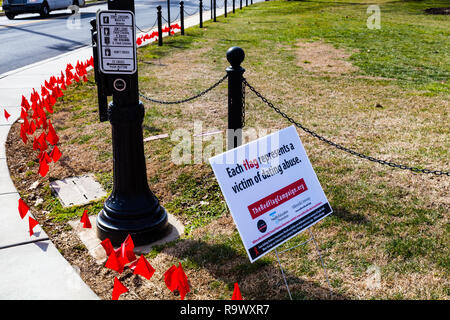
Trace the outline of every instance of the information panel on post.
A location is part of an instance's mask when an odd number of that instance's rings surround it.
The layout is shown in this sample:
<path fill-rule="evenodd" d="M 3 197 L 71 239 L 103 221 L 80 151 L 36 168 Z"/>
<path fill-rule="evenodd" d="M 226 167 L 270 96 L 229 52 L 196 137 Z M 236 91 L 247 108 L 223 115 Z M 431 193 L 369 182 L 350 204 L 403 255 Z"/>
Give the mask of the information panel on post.
<path fill-rule="evenodd" d="M 233 149 L 209 159 L 213 170 L 231 213 L 251 262 L 255 261 L 304 230 L 310 227 L 333 212 L 324 193 L 294 126 L 290 126 L 274 133 Z"/>
<path fill-rule="evenodd" d="M 101 72 L 107 74 L 133 74 L 137 71 L 135 23 L 134 13 L 130 11 L 120 10 L 105 10 L 97 12 L 98 47 L 99 67 Z"/>

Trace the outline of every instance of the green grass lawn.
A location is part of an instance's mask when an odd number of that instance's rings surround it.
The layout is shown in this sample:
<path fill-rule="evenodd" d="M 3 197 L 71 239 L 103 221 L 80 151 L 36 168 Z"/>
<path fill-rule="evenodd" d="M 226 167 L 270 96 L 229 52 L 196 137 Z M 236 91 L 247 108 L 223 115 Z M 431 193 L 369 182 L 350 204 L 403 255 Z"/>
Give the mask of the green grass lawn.
<path fill-rule="evenodd" d="M 370 29 L 366 27 L 368 3 L 353 1 L 273 1 L 256 4 L 225 18 L 220 16 L 217 23 L 206 22 L 204 30 L 194 27 L 186 30 L 186 35 L 164 38 L 164 46 L 149 45 L 138 50 L 140 90 L 155 98 L 173 100 L 196 94 L 222 77 L 227 66 L 225 51 L 232 46 L 241 46 L 247 54 L 244 63 L 246 79 L 282 110 L 303 124 L 332 140 L 374 157 L 425 168 L 448 170 L 449 130 L 450 21 L 448 16 L 424 14 L 424 8 L 447 6 L 446 1 L 376 1 L 381 11 L 381 29 Z M 449 179 L 394 169 L 356 158 L 331 147 L 299 130 L 309 157 L 334 211 L 332 215 L 313 228 L 324 257 L 336 299 L 449 299 L 448 280 L 449 265 L 448 238 Z M 169 138 L 145 143 L 149 184 L 164 206 L 186 224 L 186 233 L 182 239 L 168 245 L 157 247 L 148 255 L 153 265 L 166 267 L 181 260 L 195 289 L 187 299 L 229 299 L 234 282 L 238 281 L 245 299 L 288 299 L 275 259 L 271 253 L 255 264 L 250 264 L 208 163 L 173 164 L 170 152 L 177 143 Z M 86 172 L 94 172 L 107 190 L 111 191 L 111 136 L 109 123 L 98 123 L 96 109 L 96 88 L 91 76 L 90 82 L 69 88 L 51 119 L 61 137 L 61 149 L 73 162 L 78 156 L 90 160 L 88 164 L 77 162 L 77 168 L 55 168 L 50 170 L 50 180 Z M 194 121 L 201 121 L 204 132 L 226 127 L 226 83 L 205 96 L 185 105 L 163 106 L 145 102 L 144 136 L 173 132 L 180 127 L 193 131 Z M 294 249 L 283 260 L 292 292 L 296 299 L 327 298 L 328 287 L 313 246 Z M 247 90 L 246 99 L 246 128 L 280 129 L 290 125 Z M 43 209 L 49 211 L 42 224 L 48 223 L 49 234 L 54 225 L 64 226 L 67 221 L 81 216 L 84 208 L 62 209 L 45 186 Z M 149 298 L 158 284 L 150 284 L 148 291 L 134 287 L 130 280 L 125 280 L 140 298 Z M 366 284 L 374 268 L 380 272 L 380 285 L 374 288 Z M 287 243 L 284 248 L 308 239 L 304 233 Z M 101 208 L 101 201 L 85 207 L 94 215 Z M 25 176 L 25 170 L 14 175 L 16 182 Z M 27 197 L 29 192 L 23 188 L 20 195 Z M 156 298 L 174 298 L 163 293 Z"/>

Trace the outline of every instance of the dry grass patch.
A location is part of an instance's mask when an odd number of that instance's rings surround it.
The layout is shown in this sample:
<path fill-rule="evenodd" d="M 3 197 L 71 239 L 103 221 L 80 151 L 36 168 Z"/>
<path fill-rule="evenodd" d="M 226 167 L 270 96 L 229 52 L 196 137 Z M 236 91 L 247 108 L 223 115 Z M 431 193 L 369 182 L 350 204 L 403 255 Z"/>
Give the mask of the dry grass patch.
<path fill-rule="evenodd" d="M 353 73 L 359 71 L 358 67 L 351 65 L 353 64 L 347 60 L 350 58 L 351 54 L 342 49 L 338 49 L 331 45 L 321 42 L 298 42 L 298 48 L 296 51 L 297 59 L 297 65 L 310 72 L 324 74 L 331 74 L 340 75 Z"/>

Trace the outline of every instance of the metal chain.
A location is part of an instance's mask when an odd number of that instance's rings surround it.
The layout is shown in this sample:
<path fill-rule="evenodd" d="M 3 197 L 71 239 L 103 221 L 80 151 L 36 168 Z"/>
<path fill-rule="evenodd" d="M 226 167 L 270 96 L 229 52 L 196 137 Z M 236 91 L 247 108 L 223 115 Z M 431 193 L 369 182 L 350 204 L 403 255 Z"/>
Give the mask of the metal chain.
<path fill-rule="evenodd" d="M 198 10 L 192 13 L 189 13 L 185 8 L 184 11 L 188 16 L 192 16 L 198 13 L 200 11 Z"/>
<path fill-rule="evenodd" d="M 441 175 L 445 175 L 450 176 L 450 171 L 437 170 L 423 169 L 417 167 L 413 167 L 375 158 L 358 152 L 343 146 L 328 139 L 305 127 L 290 117 L 285 113 L 275 106 L 263 96 L 252 86 L 244 79 L 244 84 L 257 96 L 265 103 L 276 112 L 291 123 L 293 124 L 307 133 L 320 140 L 338 149 L 358 157 L 377 163 L 388 166 L 405 170 L 409 170 L 416 173 L 432 174 L 440 176 Z"/>
<path fill-rule="evenodd" d="M 218 86 L 229 76 L 227 75 L 226 75 L 210 87 L 196 95 L 192 97 L 180 100 L 172 101 L 165 101 L 154 99 L 144 95 L 145 94 L 139 93 L 141 97 L 149 101 L 160 104 L 167 104 L 165 105 L 178 104 L 185 103 L 191 101 L 204 95 Z"/>
<path fill-rule="evenodd" d="M 153 29 L 154 26 L 155 28 L 157 21 L 157 19 L 156 19 L 152 26 L 149 28 L 147 29 L 149 30 Z M 144 33 L 148 32 L 146 31 L 145 31 L 140 28 L 136 25 L 136 28 L 140 31 Z"/>

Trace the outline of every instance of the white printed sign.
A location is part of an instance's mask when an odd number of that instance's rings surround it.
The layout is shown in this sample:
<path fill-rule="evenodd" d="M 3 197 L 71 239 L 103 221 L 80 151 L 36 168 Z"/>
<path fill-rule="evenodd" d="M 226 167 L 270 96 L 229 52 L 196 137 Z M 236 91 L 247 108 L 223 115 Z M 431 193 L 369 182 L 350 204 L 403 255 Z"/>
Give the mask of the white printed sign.
<path fill-rule="evenodd" d="M 129 11 L 115 10 L 109 10 L 105 11 L 98 11 L 97 16 L 98 45 L 99 55 L 99 63 L 100 69 L 103 73 L 112 74 L 132 74 L 137 71 L 136 56 L 135 25 L 133 12 Z"/>
<path fill-rule="evenodd" d="M 332 210 L 325 195 L 309 160 L 294 125 L 246 144 L 209 159 L 211 165 L 232 215 L 251 262 L 255 261 L 304 230 L 331 214 Z"/>

